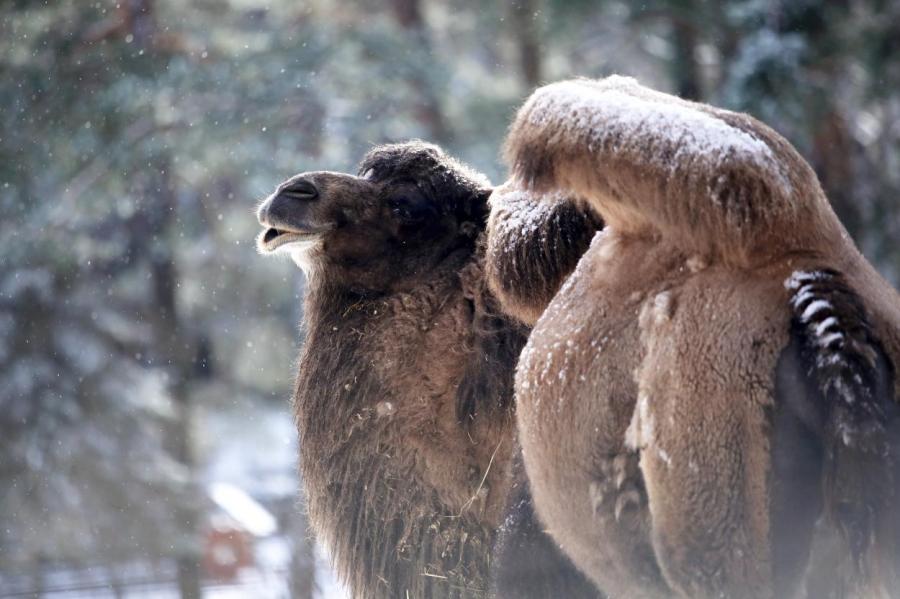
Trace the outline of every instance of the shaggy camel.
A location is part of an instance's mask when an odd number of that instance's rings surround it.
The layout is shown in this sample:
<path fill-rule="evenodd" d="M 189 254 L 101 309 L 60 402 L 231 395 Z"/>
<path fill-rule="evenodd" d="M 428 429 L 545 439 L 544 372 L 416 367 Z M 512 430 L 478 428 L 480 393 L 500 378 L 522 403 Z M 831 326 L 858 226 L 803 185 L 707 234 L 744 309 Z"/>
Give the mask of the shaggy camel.
<path fill-rule="evenodd" d="M 609 597 L 784 598 L 801 593 L 810 557 L 829 535 L 840 540 L 836 559 L 816 571 L 829 573 L 828 593 L 864 597 L 898 596 L 898 497 L 900 314 L 900 297 L 858 252 L 832 211 L 810 167 L 783 138 L 753 118 L 648 90 L 629 78 L 565 81 L 538 89 L 519 111 L 507 139 L 506 154 L 513 178 L 493 194 L 486 272 L 505 310 L 535 326 L 517 367 L 515 384 L 519 437 L 537 514 L 568 555 Z M 548 300 L 541 274 L 517 277 L 511 257 L 536 242 L 529 223 L 560 195 L 577 197 L 606 223 L 561 289 Z M 548 277 L 572 257 L 548 251 Z"/>
<path fill-rule="evenodd" d="M 520 535 L 518 514 L 527 507 L 527 485 L 518 480 L 514 494 L 511 467 L 515 446 L 512 404 L 513 371 L 528 328 L 500 314 L 483 276 L 484 240 L 490 190 L 488 180 L 428 144 L 412 142 L 375 148 L 362 160 L 358 176 L 329 172 L 302 173 L 286 181 L 260 206 L 258 216 L 265 229 L 257 242 L 262 253 L 287 252 L 308 274 L 305 304 L 306 338 L 300 359 L 294 398 L 302 467 L 312 527 L 328 549 L 339 574 L 357 599 L 485 597 L 489 585 L 492 547 L 510 497 L 516 506 L 499 552 L 509 564 L 519 552 L 545 555 L 543 574 L 557 576 L 552 588 L 570 585 L 572 597 L 590 597 L 597 593 L 540 530 Z M 564 221 L 571 253 L 583 253 L 599 223 L 564 204 L 543 225 L 557 230 Z M 516 589 L 528 578 L 508 576 L 495 585 L 500 596 L 521 596 Z M 559 562 L 558 570 L 546 569 L 551 558 Z"/>

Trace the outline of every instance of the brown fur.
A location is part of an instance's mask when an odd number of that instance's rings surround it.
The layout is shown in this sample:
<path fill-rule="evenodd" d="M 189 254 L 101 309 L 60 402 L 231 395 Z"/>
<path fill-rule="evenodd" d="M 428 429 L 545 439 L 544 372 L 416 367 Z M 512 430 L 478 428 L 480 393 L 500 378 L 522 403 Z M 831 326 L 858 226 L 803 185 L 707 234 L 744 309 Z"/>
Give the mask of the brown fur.
<path fill-rule="evenodd" d="M 855 596 L 886 596 L 896 588 L 898 521 L 889 508 L 897 498 L 896 400 L 900 393 L 900 299 L 858 252 L 831 210 L 810 168 L 785 140 L 755 119 L 651 91 L 626 78 L 567 82 L 539 89 L 520 110 L 506 142 L 513 179 L 493 196 L 492 203 L 550 191 L 582 198 L 607 224 L 536 323 L 516 373 L 517 421 L 537 513 L 574 562 L 612 597 L 786 597 L 798 592 L 811 550 L 815 555 L 819 534 L 812 529 L 820 506 L 826 505 L 824 529 L 838 529 L 843 544 L 833 565 L 831 586 Z M 813 296 L 832 301 L 836 324 L 814 320 Z M 791 282 L 806 272 L 835 274 L 803 289 Z M 527 290 L 527 286 L 491 281 L 494 289 Z M 843 334 L 838 341 L 814 337 L 821 330 Z M 488 264 L 488 273 L 509 272 L 507 265 Z M 503 261 L 514 252 L 492 252 L 491 260 Z M 516 244 L 531 244 L 528 229 Z M 796 535 L 783 534 L 787 525 L 797 526 Z M 829 368 L 833 356 L 845 367 Z M 505 306 L 529 300 L 511 297 Z"/>
<path fill-rule="evenodd" d="M 499 523 L 505 499 L 511 438 L 503 403 L 509 399 L 507 388 L 462 423 L 457 416 L 457 390 L 470 360 L 477 360 L 472 320 L 476 317 L 459 281 L 454 282 L 460 263 L 436 274 L 448 279 L 379 301 L 364 301 L 311 290 L 307 302 L 308 338 L 301 358 L 295 398 L 302 452 L 301 469 L 306 486 L 310 517 L 356 597 L 437 596 L 480 596 L 487 585 L 488 562 L 493 530 Z M 501 365 L 498 376 L 508 375 L 508 365 Z M 330 305 L 328 310 L 315 311 L 315 304 Z"/>
<path fill-rule="evenodd" d="M 487 218 L 487 181 L 429 145 L 417 142 L 377 148 L 363 160 L 359 177 L 334 173 L 307 173 L 288 180 L 260 209 L 260 222 L 279 229 L 317 232 L 296 260 L 310 273 L 305 304 L 306 340 L 300 360 L 294 399 L 301 447 L 301 467 L 312 525 L 356 598 L 482 597 L 487 589 L 494 531 L 501 522 L 510 483 L 509 467 L 513 445 L 511 414 L 512 371 L 527 330 L 499 314 L 482 276 L 483 248 L 479 240 Z M 310 183 L 318 194 L 311 200 Z"/>
<path fill-rule="evenodd" d="M 354 597 L 484 597 L 488 583 L 493 541 L 505 511 L 518 508 L 520 493 L 508 498 L 511 483 L 528 488 L 509 468 L 512 449 L 511 375 L 527 329 L 497 312 L 496 300 L 485 287 L 483 235 L 490 189 L 482 177 L 427 144 L 415 142 L 374 148 L 363 161 L 359 177 L 325 172 L 301 174 L 285 182 L 260 208 L 260 220 L 265 226 L 301 236 L 298 244 L 285 246 L 310 276 L 306 304 L 307 340 L 301 357 L 295 402 L 302 449 L 301 462 L 313 527 L 329 547 L 340 575 L 350 584 Z M 493 573 L 496 596 L 547 599 L 564 583 L 576 597 L 596 597 L 596 593 L 540 529 L 503 528 L 507 543 L 499 558 L 500 575 Z M 580 213 L 570 213 L 577 226 L 555 217 L 560 231 L 579 232 L 559 243 L 574 254 L 566 263 L 571 270 L 590 238 Z M 544 570 L 529 569 L 536 586 L 511 575 L 523 565 L 519 556 L 540 553 Z M 268 229 L 260 238 L 262 251 L 269 251 Z"/>
<path fill-rule="evenodd" d="M 499 530 L 494 555 L 494 565 L 492 579 L 492 599 L 598 599 L 602 596 L 594 584 L 583 575 L 559 549 L 554 540 L 544 531 L 543 526 L 534 513 L 533 503 L 520 453 L 514 461 L 513 470 L 514 485 L 511 492 L 507 516 Z"/>
<path fill-rule="evenodd" d="M 504 311 L 530 326 L 536 322 L 565 279 L 573 270 L 596 232 L 602 228 L 602 221 L 592 210 L 580 207 L 573 201 L 563 197 L 546 198 L 540 203 L 527 193 L 512 194 L 495 194 L 491 200 L 492 208 L 488 225 L 492 233 L 487 244 L 486 275 L 492 290 L 499 299 Z M 529 234 L 523 236 L 523 230 Z"/>

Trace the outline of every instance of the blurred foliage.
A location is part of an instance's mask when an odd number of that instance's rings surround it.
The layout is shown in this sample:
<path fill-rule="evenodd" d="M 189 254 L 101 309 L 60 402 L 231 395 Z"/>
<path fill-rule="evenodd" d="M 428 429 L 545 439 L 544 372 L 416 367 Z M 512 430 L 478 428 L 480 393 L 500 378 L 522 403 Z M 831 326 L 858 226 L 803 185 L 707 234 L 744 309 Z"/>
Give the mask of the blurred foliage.
<path fill-rule="evenodd" d="M 900 1 L 730 0 L 581 1 L 367 0 L 362 2 L 217 0 L 15 1 L 0 4 L 0 291 L 0 571 L 49 560 L 89 563 L 193 553 L 198 468 L 205 424 L 193 416 L 252 401 L 286 406 L 298 332 L 300 277 L 288 264 L 257 259 L 253 202 L 290 174 L 313 169 L 351 170 L 370 144 L 414 137 L 431 138 L 498 181 L 504 176 L 497 150 L 513 111 L 536 83 L 577 75 L 632 74 L 651 86 L 750 112 L 785 134 L 813 162 L 837 210 L 862 249 L 896 285 L 900 258 L 893 242 L 900 232 Z"/>

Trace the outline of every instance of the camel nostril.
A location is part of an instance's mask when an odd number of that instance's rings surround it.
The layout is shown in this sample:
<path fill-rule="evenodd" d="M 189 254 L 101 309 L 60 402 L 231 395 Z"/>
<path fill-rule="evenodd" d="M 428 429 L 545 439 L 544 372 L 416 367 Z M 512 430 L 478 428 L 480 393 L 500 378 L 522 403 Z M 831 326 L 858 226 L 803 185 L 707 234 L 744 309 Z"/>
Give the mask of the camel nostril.
<path fill-rule="evenodd" d="M 311 181 L 304 179 L 299 179 L 292 182 L 282 189 L 279 195 L 282 195 L 292 199 L 308 201 L 316 199 L 319 194 L 317 187 Z"/>

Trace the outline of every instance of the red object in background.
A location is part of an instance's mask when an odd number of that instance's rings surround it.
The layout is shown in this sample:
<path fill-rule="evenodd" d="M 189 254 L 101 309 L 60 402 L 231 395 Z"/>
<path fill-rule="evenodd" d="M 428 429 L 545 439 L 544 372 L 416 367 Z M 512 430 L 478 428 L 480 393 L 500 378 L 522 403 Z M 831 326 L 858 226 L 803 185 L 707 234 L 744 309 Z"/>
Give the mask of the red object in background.
<path fill-rule="evenodd" d="M 207 533 L 204 544 L 203 559 L 203 568 L 206 576 L 221 582 L 230 582 L 235 580 L 240 569 L 253 566 L 254 562 L 252 547 L 253 541 L 249 534 L 238 528 L 227 526 L 212 527 Z"/>

